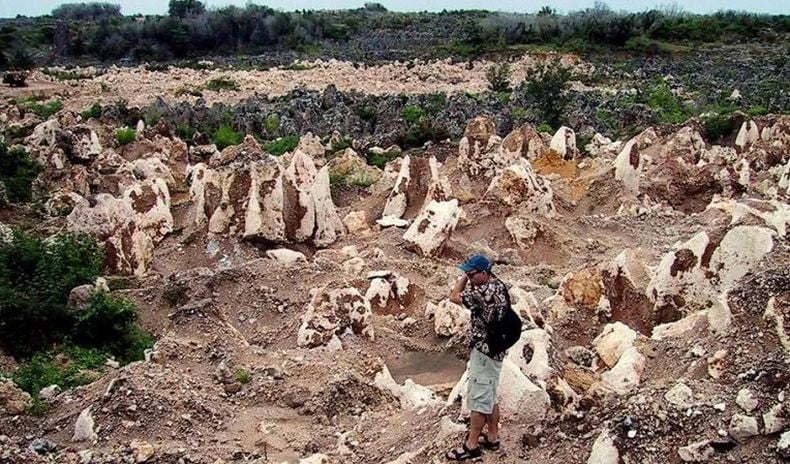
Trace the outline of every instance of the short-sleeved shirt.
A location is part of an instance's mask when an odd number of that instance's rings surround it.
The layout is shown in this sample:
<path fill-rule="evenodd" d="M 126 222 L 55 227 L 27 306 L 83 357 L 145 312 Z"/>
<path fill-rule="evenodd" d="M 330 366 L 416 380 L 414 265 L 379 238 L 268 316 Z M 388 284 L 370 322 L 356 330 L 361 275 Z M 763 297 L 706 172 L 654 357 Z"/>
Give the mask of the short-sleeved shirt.
<path fill-rule="evenodd" d="M 471 311 L 471 320 L 469 338 L 471 348 L 475 348 L 484 354 L 497 361 L 502 361 L 507 353 L 500 353 L 495 356 L 491 356 L 487 342 L 488 325 L 494 320 L 501 320 L 508 305 L 507 286 L 497 278 L 492 278 L 483 285 L 468 285 L 461 295 L 461 299 L 464 306 Z"/>

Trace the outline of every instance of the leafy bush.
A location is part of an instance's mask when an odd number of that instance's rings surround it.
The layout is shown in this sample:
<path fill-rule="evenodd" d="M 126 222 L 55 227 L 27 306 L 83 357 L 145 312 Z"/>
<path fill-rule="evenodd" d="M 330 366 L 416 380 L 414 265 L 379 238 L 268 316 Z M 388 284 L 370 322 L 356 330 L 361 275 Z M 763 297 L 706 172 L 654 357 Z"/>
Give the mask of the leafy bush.
<path fill-rule="evenodd" d="M 102 114 L 102 106 L 99 102 L 95 103 L 89 108 L 85 110 L 80 113 L 82 119 L 86 121 L 92 118 L 100 118 Z"/>
<path fill-rule="evenodd" d="M 136 139 L 136 130 L 128 127 L 123 127 L 116 130 L 116 140 L 118 144 L 122 146 L 128 144 L 132 142 Z"/>
<path fill-rule="evenodd" d="M 756 106 L 750 107 L 747 112 L 747 114 L 751 117 L 755 117 L 764 115 L 768 113 L 767 109 L 762 106 L 758 105 Z"/>
<path fill-rule="evenodd" d="M 30 359 L 21 364 L 12 377 L 15 383 L 23 390 L 36 397 L 42 389 L 51 385 L 57 385 L 63 389 L 71 388 L 89 383 L 96 379 L 96 375 L 90 373 L 102 368 L 109 356 L 104 352 L 99 350 L 74 346 L 68 346 L 61 350 L 37 354 Z"/>
<path fill-rule="evenodd" d="M 24 149 L 16 147 L 9 150 L 5 143 L 0 142 L 0 182 L 5 185 L 5 189 L 8 200 L 12 202 L 29 202 L 32 198 L 31 189 L 32 183 L 43 168 L 39 163 L 30 158 Z"/>
<path fill-rule="evenodd" d="M 377 111 L 375 105 L 364 105 L 357 108 L 356 112 L 359 117 L 364 120 L 368 120 L 373 119 L 376 115 Z"/>
<path fill-rule="evenodd" d="M 102 347 L 113 353 L 124 353 L 129 344 L 126 338 L 137 318 L 134 305 L 131 301 L 102 291 L 92 293 L 90 297 L 87 308 L 78 312 L 75 316 L 75 320 L 73 328 L 73 339 L 83 346 Z"/>
<path fill-rule="evenodd" d="M 715 143 L 733 133 L 734 129 L 732 122 L 729 115 L 716 114 L 712 114 L 701 118 L 705 128 L 705 134 L 709 143 Z"/>
<path fill-rule="evenodd" d="M 424 110 L 420 106 L 410 105 L 403 108 L 401 112 L 401 117 L 410 125 L 414 125 L 418 123 L 422 119 L 424 115 Z"/>
<path fill-rule="evenodd" d="M 302 71 L 312 69 L 313 67 L 314 66 L 303 63 L 298 62 L 294 62 L 282 68 L 285 70 L 298 71 Z"/>
<path fill-rule="evenodd" d="M 419 124 L 412 125 L 404 132 L 398 135 L 397 140 L 397 145 L 403 148 L 410 148 L 419 147 L 430 141 L 440 141 L 449 138 L 449 133 L 446 127 L 437 124 L 431 120 L 422 119 Z"/>
<path fill-rule="evenodd" d="M 267 115 L 264 121 L 264 126 L 267 133 L 271 134 L 275 134 L 279 130 L 280 124 L 280 120 L 278 114 L 272 113 Z"/>
<path fill-rule="evenodd" d="M 242 384 L 248 384 L 251 380 L 251 376 L 250 372 L 243 368 L 236 368 L 234 375 L 236 381 Z"/>
<path fill-rule="evenodd" d="M 299 136 L 294 134 L 279 138 L 267 144 L 265 150 L 270 154 L 276 156 L 280 156 L 287 152 L 293 151 L 298 146 L 299 140 Z"/>
<path fill-rule="evenodd" d="M 117 4 L 94 2 L 88 3 L 75 3 L 63 4 L 52 10 L 51 15 L 57 19 L 71 21 L 96 21 L 104 19 L 117 18 L 121 17 L 121 6 Z"/>
<path fill-rule="evenodd" d="M 542 123 L 536 127 L 536 131 L 540 132 L 541 133 L 546 133 L 553 134 L 554 130 L 551 125 L 547 124 L 546 122 Z"/>
<path fill-rule="evenodd" d="M 495 92 L 510 92 L 510 83 L 511 71 L 508 63 L 504 62 L 499 65 L 493 65 L 486 70 L 486 77 L 488 81 L 488 90 Z"/>
<path fill-rule="evenodd" d="M 522 121 L 526 119 L 527 113 L 525 109 L 523 108 L 513 108 L 511 111 L 511 115 L 515 121 Z"/>
<path fill-rule="evenodd" d="M 366 158 L 367 164 L 383 169 L 385 165 L 399 156 L 401 152 L 394 150 L 390 151 L 386 151 L 382 153 L 378 153 L 368 152 Z"/>
<path fill-rule="evenodd" d="M 32 112 L 41 118 L 46 119 L 58 112 L 63 108 L 62 102 L 59 100 L 52 100 L 45 103 L 41 103 L 37 101 L 33 101 L 23 102 L 22 106 L 24 109 Z"/>
<path fill-rule="evenodd" d="M 169 0 L 168 13 L 170 16 L 181 17 L 185 17 L 189 15 L 199 15 L 206 11 L 205 4 L 197 0 Z"/>
<path fill-rule="evenodd" d="M 28 76 L 27 72 L 23 71 L 12 71 L 10 72 L 6 72 L 3 77 L 3 83 L 12 87 L 19 88 L 28 86 L 26 81 Z"/>
<path fill-rule="evenodd" d="M 238 145 L 244 139 L 241 133 L 234 131 L 232 127 L 228 125 L 221 125 L 215 132 L 213 136 L 213 142 L 220 151 L 229 146 Z"/>
<path fill-rule="evenodd" d="M 104 258 L 104 252 L 94 239 L 88 236 L 65 234 L 47 240 L 15 230 L 11 243 L 0 243 L 0 344 L 11 354 L 17 356 L 28 356 L 47 347 L 60 342 L 72 334 L 73 317 L 65 306 L 70 290 L 79 285 L 93 282 L 100 271 Z"/>
<path fill-rule="evenodd" d="M 231 90 L 235 91 L 240 89 L 240 88 L 236 81 L 228 77 L 222 76 L 220 77 L 211 79 L 205 84 L 203 88 L 207 90 L 216 91 L 227 90 Z"/>
<path fill-rule="evenodd" d="M 646 104 L 656 112 L 656 122 L 668 124 L 678 124 L 687 120 L 692 114 L 691 110 L 676 96 L 662 79 L 657 79 L 654 83 L 646 88 L 638 88 L 633 102 Z"/>
<path fill-rule="evenodd" d="M 566 92 L 571 76 L 570 70 L 557 62 L 545 66 L 537 72 L 531 74 L 526 80 L 523 86 L 526 95 L 532 99 L 540 117 L 548 124 L 556 127 L 561 125 L 563 116 L 568 103 L 568 97 Z"/>

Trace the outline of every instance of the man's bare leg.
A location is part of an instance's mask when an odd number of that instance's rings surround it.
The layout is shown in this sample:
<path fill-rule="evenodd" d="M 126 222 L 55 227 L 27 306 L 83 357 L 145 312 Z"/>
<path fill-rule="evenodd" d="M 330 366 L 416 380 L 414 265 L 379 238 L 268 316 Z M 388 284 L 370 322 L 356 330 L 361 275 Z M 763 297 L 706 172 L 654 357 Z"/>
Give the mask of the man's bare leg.
<path fill-rule="evenodd" d="M 466 446 L 470 449 L 474 449 L 478 447 L 478 442 L 483 428 L 487 421 L 487 416 L 483 414 L 478 412 L 472 411 L 470 421 L 470 431 L 468 436 Z"/>
<path fill-rule="evenodd" d="M 490 443 L 495 443 L 498 439 L 498 428 L 500 416 L 499 405 L 495 404 L 490 415 L 484 416 L 486 417 L 487 431 L 487 438 Z"/>

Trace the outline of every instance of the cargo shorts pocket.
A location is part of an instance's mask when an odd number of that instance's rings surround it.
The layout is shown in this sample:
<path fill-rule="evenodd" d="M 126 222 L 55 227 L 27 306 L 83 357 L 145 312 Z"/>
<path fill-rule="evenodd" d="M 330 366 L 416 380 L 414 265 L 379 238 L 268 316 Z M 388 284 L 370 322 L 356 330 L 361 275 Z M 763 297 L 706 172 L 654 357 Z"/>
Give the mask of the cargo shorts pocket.
<path fill-rule="evenodd" d="M 494 404 L 495 388 L 494 379 L 474 376 L 469 378 L 468 389 L 468 403 L 467 405 L 469 410 L 479 412 L 485 414 L 491 414 Z"/>

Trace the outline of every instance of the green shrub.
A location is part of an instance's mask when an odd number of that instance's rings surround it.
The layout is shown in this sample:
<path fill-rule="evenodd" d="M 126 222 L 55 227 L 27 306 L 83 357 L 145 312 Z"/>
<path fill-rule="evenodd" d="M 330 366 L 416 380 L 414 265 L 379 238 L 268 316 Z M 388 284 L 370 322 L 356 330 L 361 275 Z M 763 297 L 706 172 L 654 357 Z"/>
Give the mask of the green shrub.
<path fill-rule="evenodd" d="M 63 108 L 62 102 L 56 99 L 45 103 L 40 103 L 36 101 L 30 101 L 22 104 L 23 109 L 32 112 L 42 119 L 46 119 L 55 114 Z"/>
<path fill-rule="evenodd" d="M 236 381 L 242 384 L 248 384 L 251 380 L 251 376 L 250 372 L 243 368 L 236 368 L 234 375 Z"/>
<path fill-rule="evenodd" d="M 186 95 L 191 96 L 198 97 L 202 97 L 203 95 L 202 91 L 198 88 L 190 86 L 183 86 L 176 89 L 174 93 L 176 97 L 181 97 Z"/>
<path fill-rule="evenodd" d="M 511 111 L 511 115 L 513 119 L 517 121 L 521 121 L 525 120 L 527 115 L 527 111 L 523 108 L 513 108 Z"/>
<path fill-rule="evenodd" d="M 228 125 L 222 125 L 214 132 L 213 141 L 220 151 L 229 146 L 238 145 L 244 139 L 241 133 L 234 131 L 232 127 Z"/>
<path fill-rule="evenodd" d="M 449 132 L 445 127 L 437 124 L 430 120 L 422 119 L 419 124 L 411 125 L 406 131 L 399 134 L 397 138 L 397 145 L 403 148 L 410 148 L 419 147 L 429 141 L 440 141 L 449 138 Z"/>
<path fill-rule="evenodd" d="M 401 117 L 410 125 L 414 125 L 421 121 L 424 115 L 424 110 L 420 106 L 410 105 L 403 108 L 401 112 Z"/>
<path fill-rule="evenodd" d="M 25 71 L 7 71 L 3 76 L 3 83 L 15 88 L 27 87 L 27 82 L 28 73 Z"/>
<path fill-rule="evenodd" d="M 386 164 L 398 157 L 402 153 L 396 150 L 386 151 L 382 153 L 378 153 L 368 152 L 366 158 L 367 164 L 383 169 Z"/>
<path fill-rule="evenodd" d="M 678 124 L 684 122 L 691 116 L 692 112 L 671 90 L 667 84 L 661 79 L 657 79 L 650 85 L 645 88 L 638 88 L 635 102 L 646 104 L 655 111 L 656 117 L 656 122 L 668 124 Z"/>
<path fill-rule="evenodd" d="M 554 128 L 553 130 L 552 126 L 547 123 L 543 122 L 545 123 L 542 123 L 536 127 L 536 131 L 543 133 L 547 133 L 552 134 L 554 133 Z"/>
<path fill-rule="evenodd" d="M 368 120 L 373 119 L 376 115 L 377 111 L 375 105 L 365 105 L 357 108 L 356 112 L 359 117 L 364 120 Z"/>
<path fill-rule="evenodd" d="M 299 136 L 294 134 L 279 138 L 267 144 L 265 150 L 270 154 L 276 156 L 280 156 L 287 152 L 293 151 L 297 146 L 299 142 Z"/>
<path fill-rule="evenodd" d="M 275 134 L 279 130 L 280 124 L 280 120 L 278 114 L 272 113 L 267 115 L 264 121 L 264 126 L 268 134 Z"/>
<path fill-rule="evenodd" d="M 768 113 L 767 109 L 762 106 L 758 105 L 756 106 L 750 107 L 747 112 L 748 116 L 755 117 L 764 115 Z"/>
<path fill-rule="evenodd" d="M 570 70 L 557 62 L 554 62 L 531 74 L 526 80 L 523 87 L 527 95 L 533 100 L 540 117 L 551 126 L 560 126 L 568 103 L 568 97 L 566 92 L 571 76 Z"/>
<path fill-rule="evenodd" d="M 104 258 L 104 252 L 94 239 L 88 236 L 67 234 L 58 235 L 47 241 L 15 229 L 11 243 L 0 243 L 0 343 L 6 351 L 15 356 L 29 356 L 46 347 L 59 343 L 72 334 L 73 317 L 65 306 L 70 290 L 79 285 L 93 282 L 100 271 Z"/>
<path fill-rule="evenodd" d="M 236 81 L 230 78 L 225 76 L 221 76 L 210 80 L 204 85 L 204 89 L 213 91 L 230 90 L 236 91 L 240 89 Z"/>
<path fill-rule="evenodd" d="M 31 394 L 34 398 L 38 398 L 40 390 L 51 385 L 57 385 L 63 389 L 84 385 L 93 381 L 97 378 L 97 372 L 102 369 L 108 357 L 106 353 L 99 350 L 74 346 L 68 346 L 63 349 L 39 354 L 22 363 L 12 376 L 15 383 L 23 390 Z"/>
<path fill-rule="evenodd" d="M 73 330 L 73 339 L 81 345 L 95 347 L 102 347 L 115 354 L 123 353 L 127 348 L 126 334 L 129 333 L 136 320 L 136 314 L 134 305 L 130 300 L 100 291 L 94 293 L 90 296 L 88 308 L 76 312 Z"/>
<path fill-rule="evenodd" d="M 132 142 L 136 139 L 136 130 L 128 127 L 123 127 L 116 130 L 116 140 L 118 145 L 122 146 L 128 144 Z"/>
<path fill-rule="evenodd" d="M 336 152 L 344 150 L 352 146 L 352 140 L 346 137 L 343 137 L 338 140 L 333 142 L 331 145 L 331 151 Z"/>
<path fill-rule="evenodd" d="M 86 121 L 92 118 L 100 118 L 102 114 L 102 108 L 101 104 L 97 102 L 92 105 L 91 107 L 81 112 L 80 114 L 83 120 Z"/>
<path fill-rule="evenodd" d="M 510 92 L 510 83 L 511 71 L 508 63 L 504 62 L 499 65 L 493 65 L 488 68 L 486 72 L 486 77 L 488 81 L 488 89 L 493 92 Z"/>
<path fill-rule="evenodd" d="M 729 115 L 716 114 L 712 114 L 701 118 L 705 128 L 705 132 L 707 139 L 710 143 L 715 143 L 725 137 L 731 135 L 734 129 Z"/>
<path fill-rule="evenodd" d="M 23 148 L 17 147 L 9 149 L 5 143 L 0 142 L 0 181 L 4 184 L 7 198 L 9 202 L 20 203 L 29 202 L 32 198 L 31 187 L 34 180 L 43 169 L 41 165 L 32 159 Z"/>
<path fill-rule="evenodd" d="M 176 133 L 178 137 L 184 140 L 191 139 L 197 131 L 196 129 L 188 124 L 179 124 L 176 128 Z"/>

